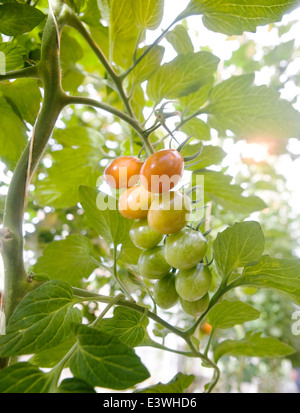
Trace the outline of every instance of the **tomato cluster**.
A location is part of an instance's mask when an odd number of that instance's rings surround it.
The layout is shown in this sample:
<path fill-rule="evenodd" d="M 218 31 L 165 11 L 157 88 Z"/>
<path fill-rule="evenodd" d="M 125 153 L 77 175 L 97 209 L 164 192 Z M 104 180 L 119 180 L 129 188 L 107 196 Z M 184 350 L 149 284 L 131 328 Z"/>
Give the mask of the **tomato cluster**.
<path fill-rule="evenodd" d="M 105 170 L 105 179 L 112 188 L 125 188 L 124 192 L 120 195 L 118 205 L 120 213 L 126 218 L 135 220 L 130 231 L 130 236 L 134 244 L 139 248 L 143 249 L 138 262 L 138 270 L 143 279 L 156 280 L 153 293 L 155 301 L 160 308 L 167 309 L 172 307 L 179 301 L 183 310 L 188 314 L 197 317 L 206 310 L 209 304 L 209 296 L 208 292 L 211 284 L 211 274 L 208 266 L 203 263 L 207 248 L 207 241 L 200 231 L 187 227 L 191 211 L 191 199 L 180 191 L 172 190 L 182 177 L 184 169 L 184 160 L 180 152 L 173 149 L 164 149 L 152 154 L 143 164 L 138 158 L 130 157 L 121 157 L 112 162 Z M 127 171 L 122 168 L 127 165 Z"/>

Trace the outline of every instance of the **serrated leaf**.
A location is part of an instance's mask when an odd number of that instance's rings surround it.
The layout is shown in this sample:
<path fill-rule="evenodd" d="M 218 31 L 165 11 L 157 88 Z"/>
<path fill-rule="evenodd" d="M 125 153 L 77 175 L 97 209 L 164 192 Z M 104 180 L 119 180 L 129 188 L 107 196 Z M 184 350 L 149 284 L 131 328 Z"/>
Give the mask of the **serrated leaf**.
<path fill-rule="evenodd" d="M 300 305 L 300 260 L 295 258 L 285 259 L 272 258 L 265 254 L 256 265 L 245 268 L 241 276 L 233 284 L 237 286 L 242 285 L 250 285 L 262 288 L 269 288 L 274 289 L 281 293 L 285 294 L 297 304 Z"/>
<path fill-rule="evenodd" d="M 300 113 L 294 109 L 290 102 L 280 99 L 279 92 L 269 87 L 253 85 L 254 78 L 253 74 L 238 76 L 234 76 L 229 79 L 222 82 L 214 88 L 210 96 L 210 103 L 206 109 L 210 116 L 210 125 L 220 131 L 230 130 L 238 136 L 245 139 L 259 136 L 260 139 L 267 138 L 288 138 L 298 136 L 300 132 Z"/>
<path fill-rule="evenodd" d="M 41 11 L 34 7 L 24 4 L 8 4 L 0 5 L 0 32 L 8 36 L 16 36 L 30 31 L 40 23 L 44 20 L 45 16 Z"/>
<path fill-rule="evenodd" d="M 0 131 L 0 159 L 6 163 L 13 170 L 16 163 L 20 157 L 26 145 L 28 137 L 26 133 L 26 127 L 20 118 L 14 111 L 7 101 L 3 96 L 0 96 L 0 122 L 1 126 Z"/>
<path fill-rule="evenodd" d="M 14 43 L 8 42 L 2 42 L 4 43 L 0 43 L 0 52 L 4 54 L 5 61 L 3 63 L 1 60 L 1 68 L 0 72 L 4 71 L 6 72 L 14 70 L 23 68 L 24 66 L 24 59 L 27 55 L 28 57 L 28 52 L 24 47 Z M 1 57 L 3 56 L 2 54 Z"/>
<path fill-rule="evenodd" d="M 174 377 L 170 382 L 165 384 L 161 383 L 136 391 L 136 393 L 167 393 L 165 394 L 174 393 L 184 393 L 184 392 L 193 382 L 195 378 L 196 377 L 192 375 L 188 375 L 181 373 L 177 373 Z"/>
<path fill-rule="evenodd" d="M 240 301 L 234 301 L 224 300 L 212 308 L 208 315 L 207 319 L 208 323 L 212 325 L 213 329 L 227 329 L 239 324 L 244 324 L 245 322 L 257 319 L 260 315 L 260 312 L 248 304 Z"/>
<path fill-rule="evenodd" d="M 226 340 L 222 342 L 215 348 L 214 355 L 216 363 L 222 356 L 228 355 L 236 357 L 240 356 L 257 357 L 262 357 L 271 358 L 288 356 L 296 351 L 292 347 L 274 338 L 268 337 L 261 337 L 261 333 L 254 334 L 251 332 L 246 335 L 245 339 L 240 341 L 236 340 Z"/>
<path fill-rule="evenodd" d="M 223 277 L 227 277 L 237 268 L 244 267 L 260 259 L 264 249 L 265 239 L 261 228 L 258 222 L 252 221 L 246 221 L 244 222 L 236 223 L 222 232 L 219 233 L 213 244 L 213 247 L 215 260 L 218 270 Z"/>
<path fill-rule="evenodd" d="M 245 31 L 255 32 L 257 26 L 265 25 L 273 22 L 280 21 L 283 15 L 289 12 L 299 4 L 297 0 L 265 0 L 250 2 L 247 0 L 191 0 L 186 9 L 181 13 L 180 18 L 185 18 L 189 16 L 203 14 L 203 22 L 206 27 L 211 30 L 229 35 L 236 35 L 241 34 Z"/>
<path fill-rule="evenodd" d="M 50 279 L 59 279 L 78 285 L 83 278 L 87 278 L 99 265 L 97 261 L 97 257 L 92 243 L 88 238 L 80 235 L 69 235 L 63 240 L 53 242 L 46 247 L 42 256 L 38 258 L 38 260 L 33 269 L 34 273 L 44 273 L 48 275 Z"/>
<path fill-rule="evenodd" d="M 49 388 L 50 384 L 49 376 L 38 369 L 38 367 L 34 366 L 27 362 L 20 362 L 10 366 L 0 371 L 0 393 L 47 393 Z"/>
<path fill-rule="evenodd" d="M 148 319 L 146 317 L 141 324 L 141 319 L 143 315 L 133 310 L 125 308 L 115 307 L 114 314 L 113 318 L 103 319 L 100 325 L 101 331 L 115 336 L 119 338 L 119 340 L 131 347 L 137 346 L 143 339 L 145 335 L 145 329 L 148 323 Z"/>
<path fill-rule="evenodd" d="M 157 103 L 159 102 L 164 98 L 169 99 L 173 99 L 185 96 L 197 90 L 205 84 L 210 82 L 214 73 L 217 69 L 219 58 L 208 52 L 203 51 L 195 53 L 188 53 L 184 55 L 180 55 L 170 62 L 166 63 L 160 67 L 150 79 L 147 88 L 147 92 L 150 99 Z"/>
<path fill-rule="evenodd" d="M 214 201 L 216 205 L 222 206 L 223 209 L 247 216 L 253 212 L 266 208 L 266 205 L 262 199 L 256 196 L 244 196 L 243 194 L 244 190 L 238 185 L 231 183 L 233 179 L 232 177 L 221 172 L 217 172 L 209 170 L 198 170 L 198 166 L 193 179 L 195 182 L 197 175 L 203 175 L 204 179 L 204 188 L 205 202 L 210 200 Z"/>
<path fill-rule="evenodd" d="M 10 319 L 6 331 L 6 335 L 0 337 L 0 351 L 1 357 L 8 357 L 16 355 L 32 354 L 57 345 L 70 336 L 70 326 L 75 322 L 81 322 L 81 317 L 78 312 L 79 310 L 73 307 L 75 303 L 71 286 L 65 282 L 59 281 L 49 281 L 34 290 L 24 297 L 15 310 Z"/>
<path fill-rule="evenodd" d="M 163 16 L 164 4 L 164 0 L 131 0 L 131 8 L 133 9 L 136 22 L 140 30 L 148 29 L 153 30 L 157 28 L 161 22 Z"/>
<path fill-rule="evenodd" d="M 74 376 L 85 381 L 93 387 L 96 386 L 119 390 L 123 390 L 131 387 L 136 384 L 145 380 L 149 377 L 149 373 L 132 348 L 124 344 L 117 338 L 91 327 L 80 326 L 77 331 L 78 348 L 70 360 L 70 368 Z"/>
<path fill-rule="evenodd" d="M 178 54 L 185 54 L 190 52 L 194 52 L 194 47 L 190 37 L 187 30 L 182 24 L 175 26 L 175 28 L 167 33 L 166 38 L 168 41 L 173 47 Z"/>

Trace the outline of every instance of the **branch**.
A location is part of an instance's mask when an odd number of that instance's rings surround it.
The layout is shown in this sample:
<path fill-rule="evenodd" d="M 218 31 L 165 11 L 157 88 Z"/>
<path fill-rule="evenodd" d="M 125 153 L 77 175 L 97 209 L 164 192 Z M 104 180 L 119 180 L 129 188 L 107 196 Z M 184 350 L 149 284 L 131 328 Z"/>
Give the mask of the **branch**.
<path fill-rule="evenodd" d="M 36 64 L 38 65 L 27 67 L 22 69 L 11 71 L 8 72 L 2 75 L 0 73 L 0 82 L 3 81 L 12 79 L 25 78 L 29 78 L 40 79 L 39 68 L 39 64 Z"/>
<path fill-rule="evenodd" d="M 136 120 L 130 116 L 122 112 L 107 104 L 98 101 L 94 99 L 78 96 L 71 96 L 65 95 L 64 98 L 64 103 L 63 101 L 64 106 L 74 104 L 80 104 L 95 107 L 103 110 L 123 120 L 129 124 L 136 131 L 143 141 L 143 142 L 148 153 L 149 154 L 153 153 L 154 151 L 151 144 L 149 142 L 148 138 L 149 134 L 145 132 Z"/>
<path fill-rule="evenodd" d="M 127 112 L 131 117 L 135 119 L 135 116 L 128 99 L 126 95 L 122 86 L 122 82 L 116 73 L 104 54 L 100 48 L 93 39 L 83 24 L 74 13 L 70 12 L 66 18 L 66 24 L 72 27 L 78 31 L 87 42 L 98 58 L 104 67 L 106 71 L 113 81 L 120 96 L 123 102 L 125 108 Z"/>
<path fill-rule="evenodd" d="M 131 67 L 123 73 L 121 74 L 120 79 L 123 81 L 131 72 L 145 57 L 153 48 L 154 47 L 160 43 L 160 42 L 166 35 L 172 26 L 178 22 L 179 20 L 179 16 L 177 16 L 175 20 L 164 30 L 161 34 L 145 51 L 139 58 L 135 60 Z"/>
<path fill-rule="evenodd" d="M 26 202 L 27 188 L 31 178 L 48 142 L 59 114 L 62 109 L 61 73 L 59 59 L 59 35 L 55 19 L 50 12 L 44 31 L 41 54 L 41 59 L 38 72 L 43 83 L 44 87 L 44 98 L 43 103 L 35 124 L 31 140 L 27 145 L 15 169 L 6 200 L 3 222 L 4 227 L 10 234 L 10 238 L 3 243 L 3 257 L 5 272 L 4 299 L 4 310 L 7 322 L 18 302 L 25 295 L 28 290 L 27 274 L 24 266 L 23 255 L 23 219 Z M 32 74 L 37 73 L 36 66 L 18 73 Z M 17 72 L 13 72 L 15 77 Z"/>

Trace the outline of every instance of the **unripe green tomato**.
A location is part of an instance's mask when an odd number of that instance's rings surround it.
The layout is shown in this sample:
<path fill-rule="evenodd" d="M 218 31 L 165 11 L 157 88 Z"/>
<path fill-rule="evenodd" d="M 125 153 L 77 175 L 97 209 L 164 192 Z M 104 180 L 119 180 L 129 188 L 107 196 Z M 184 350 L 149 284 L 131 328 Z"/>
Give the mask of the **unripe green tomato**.
<path fill-rule="evenodd" d="M 176 290 L 180 297 L 188 301 L 194 301 L 198 300 L 204 296 L 208 291 L 211 285 L 212 277 L 208 266 L 199 263 L 196 267 L 188 270 L 179 270 L 179 271 L 176 277 L 176 282 L 175 284 Z"/>
<path fill-rule="evenodd" d="M 154 299 L 157 305 L 163 309 L 168 309 L 174 306 L 177 302 L 179 298 L 178 294 L 175 288 L 175 275 L 170 272 L 157 281 L 155 285 L 153 293 Z"/>
<path fill-rule="evenodd" d="M 136 247 L 144 249 L 152 248 L 158 245 L 163 239 L 163 235 L 153 230 L 149 225 L 147 219 L 141 219 L 141 220 L 134 222 L 130 230 L 130 236 L 132 241 Z"/>
<path fill-rule="evenodd" d="M 210 301 L 209 297 L 208 293 L 198 300 L 194 301 L 188 301 L 181 298 L 180 299 L 181 306 L 185 313 L 186 313 L 192 316 L 197 317 L 204 313 L 208 307 Z"/>
<path fill-rule="evenodd" d="M 158 195 L 156 195 L 152 201 L 147 216 L 149 225 L 156 231 L 163 234 L 173 234 L 183 229 L 189 220 L 190 215 L 192 208 L 192 206 L 190 198 L 178 191 L 171 191 Z"/>
<path fill-rule="evenodd" d="M 164 246 L 158 246 L 150 249 L 145 249 L 141 254 L 138 261 L 138 269 L 140 274 L 143 278 L 152 279 L 160 279 L 165 275 L 171 270 L 171 266 L 165 261 L 164 252 Z"/>
<path fill-rule="evenodd" d="M 208 246 L 206 238 L 202 234 L 201 232 L 187 228 L 185 228 L 177 233 L 171 235 L 167 237 L 165 245 L 165 256 L 166 260 L 172 267 L 183 270 L 190 269 L 197 265 L 204 257 Z"/>

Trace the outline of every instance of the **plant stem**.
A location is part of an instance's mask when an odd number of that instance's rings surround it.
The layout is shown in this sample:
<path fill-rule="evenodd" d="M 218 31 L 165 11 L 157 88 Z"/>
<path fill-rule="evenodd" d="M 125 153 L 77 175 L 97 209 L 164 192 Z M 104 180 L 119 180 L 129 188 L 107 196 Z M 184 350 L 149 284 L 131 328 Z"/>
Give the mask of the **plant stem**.
<path fill-rule="evenodd" d="M 61 99 L 62 94 L 61 85 L 61 74 L 59 60 L 59 39 L 56 24 L 50 12 L 44 31 L 41 55 L 41 60 L 38 66 L 30 68 L 26 73 L 38 73 L 44 85 L 44 100 L 33 130 L 31 141 L 27 145 L 15 169 L 6 200 L 3 223 L 7 236 L 3 238 L 3 257 L 5 272 L 4 299 L 4 310 L 7 322 L 17 304 L 26 292 L 28 287 L 27 278 L 27 274 L 24 266 L 23 255 L 23 218 L 26 201 L 27 190 L 30 180 L 41 157 L 44 151 L 57 119 L 62 108 Z"/>
<path fill-rule="evenodd" d="M 120 78 L 123 80 L 128 76 L 131 72 L 145 57 L 153 48 L 154 47 L 164 38 L 172 26 L 178 21 L 178 17 L 176 17 L 176 18 L 158 37 L 145 51 L 140 57 L 135 60 L 131 67 L 121 74 Z"/>
<path fill-rule="evenodd" d="M 136 120 L 130 116 L 122 112 L 107 104 L 98 101 L 94 99 L 78 96 L 70 96 L 64 95 L 64 106 L 72 104 L 80 104 L 95 107 L 103 110 L 123 120 L 129 124 L 138 134 L 142 140 L 146 150 L 148 154 L 153 154 L 154 150 L 148 139 L 149 132 L 145 132 Z"/>
<path fill-rule="evenodd" d="M 86 298 L 88 301 L 92 300 L 101 302 L 108 303 L 114 298 L 112 297 L 104 296 L 81 289 L 74 287 L 72 287 L 74 295 L 82 298 Z M 157 322 L 170 331 L 179 336 L 185 339 L 186 335 L 184 331 L 177 328 L 171 325 L 167 322 L 152 312 L 148 310 L 148 317 Z M 145 312 L 145 307 L 139 305 L 131 300 L 121 300 L 116 304 L 124 307 L 132 309 L 142 314 Z"/>
<path fill-rule="evenodd" d="M 128 99 L 126 95 L 122 85 L 122 81 L 115 72 L 113 68 L 100 48 L 93 39 L 83 24 L 74 13 L 69 13 L 66 20 L 66 24 L 67 24 L 77 30 L 87 42 L 90 46 L 102 64 L 114 83 L 119 94 L 123 102 L 125 108 L 129 115 L 133 118 L 135 118 L 134 114 Z"/>
<path fill-rule="evenodd" d="M 119 294 L 114 298 L 112 299 L 101 313 L 91 325 L 93 327 L 97 327 L 101 321 L 110 309 L 115 305 L 121 300 L 125 298 L 124 294 Z"/>
<path fill-rule="evenodd" d="M 22 69 L 11 71 L 8 72 L 2 75 L 0 73 L 0 82 L 3 81 L 12 79 L 27 78 L 31 78 L 40 79 L 39 68 L 39 64 L 36 64 L 38 65 L 27 67 Z"/>

